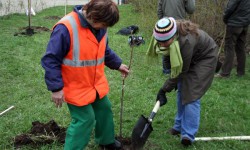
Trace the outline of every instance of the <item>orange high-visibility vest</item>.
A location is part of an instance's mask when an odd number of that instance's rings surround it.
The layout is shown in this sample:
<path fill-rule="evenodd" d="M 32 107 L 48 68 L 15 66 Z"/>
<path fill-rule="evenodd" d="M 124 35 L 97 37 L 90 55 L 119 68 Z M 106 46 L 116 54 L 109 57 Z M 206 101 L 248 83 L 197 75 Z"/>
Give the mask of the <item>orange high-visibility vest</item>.
<path fill-rule="evenodd" d="M 96 92 L 98 92 L 100 98 L 103 98 L 109 91 L 108 81 L 107 80 L 104 71 L 104 63 L 106 44 L 106 34 L 99 43 L 89 28 L 85 28 L 81 27 L 80 21 L 76 12 L 72 12 L 61 19 L 57 24 L 64 24 L 67 28 L 69 32 L 70 36 L 70 49 L 67 55 L 63 60 L 62 69 L 62 76 L 64 84 L 64 88 L 63 89 L 66 102 L 77 106 L 82 106 L 87 105 L 94 102 L 96 98 Z"/>

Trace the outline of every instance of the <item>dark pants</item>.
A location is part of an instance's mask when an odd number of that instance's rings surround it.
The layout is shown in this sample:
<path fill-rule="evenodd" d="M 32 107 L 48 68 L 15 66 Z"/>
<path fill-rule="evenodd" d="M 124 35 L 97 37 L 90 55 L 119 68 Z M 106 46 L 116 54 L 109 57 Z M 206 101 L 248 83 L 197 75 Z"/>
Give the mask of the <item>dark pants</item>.
<path fill-rule="evenodd" d="M 236 53 L 237 61 L 237 75 L 244 75 L 245 73 L 245 64 L 246 60 L 245 47 L 246 40 L 248 27 L 233 27 L 227 26 L 226 32 L 225 43 L 225 47 L 224 51 L 225 55 L 225 60 L 222 66 L 222 69 L 220 74 L 223 76 L 230 76 L 231 71 L 233 67 L 234 53 Z"/>

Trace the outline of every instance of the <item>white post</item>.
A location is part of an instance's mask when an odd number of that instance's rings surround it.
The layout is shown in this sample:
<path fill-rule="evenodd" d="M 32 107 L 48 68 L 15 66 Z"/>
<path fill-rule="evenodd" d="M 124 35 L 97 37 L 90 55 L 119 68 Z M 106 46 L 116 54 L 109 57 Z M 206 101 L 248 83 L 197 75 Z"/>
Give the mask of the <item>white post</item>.
<path fill-rule="evenodd" d="M 228 137 L 199 137 L 195 138 L 195 141 L 206 141 L 221 140 L 250 140 L 250 136 L 232 136 Z"/>
<path fill-rule="evenodd" d="M 0 116 L 2 115 L 13 108 L 15 107 L 13 106 L 10 107 L 2 112 L 1 111 Z"/>

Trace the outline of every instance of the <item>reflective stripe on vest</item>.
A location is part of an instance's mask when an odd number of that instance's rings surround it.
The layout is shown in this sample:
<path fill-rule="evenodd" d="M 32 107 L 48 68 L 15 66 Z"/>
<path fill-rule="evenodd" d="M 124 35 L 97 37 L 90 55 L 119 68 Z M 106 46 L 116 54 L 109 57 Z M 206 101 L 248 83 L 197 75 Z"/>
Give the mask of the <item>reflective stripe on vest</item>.
<path fill-rule="evenodd" d="M 109 90 L 108 82 L 104 72 L 105 64 L 104 60 L 105 56 L 105 52 L 107 43 L 107 33 L 98 41 L 94 35 L 89 28 L 85 28 L 81 26 L 81 22 L 77 13 L 76 12 L 72 12 L 66 16 L 59 21 L 54 27 L 59 24 L 65 25 L 69 32 L 70 38 L 70 45 L 69 50 L 66 56 L 64 57 L 61 68 L 62 72 L 62 77 L 64 84 L 64 89 L 63 87 L 65 102 L 77 106 L 84 106 L 94 102 L 96 99 L 96 92 L 99 96 L 101 98 L 108 94 Z"/>
<path fill-rule="evenodd" d="M 73 60 L 72 60 L 65 58 L 63 60 L 63 64 L 69 66 L 78 67 L 91 66 L 95 66 L 103 63 L 104 61 L 104 57 L 97 60 L 79 60 L 79 55 L 80 51 L 79 46 L 80 48 L 79 43 L 78 34 L 77 25 L 75 20 L 76 19 L 71 16 L 67 16 L 63 18 L 62 17 L 61 21 L 67 20 L 69 21 L 71 26 L 72 26 L 73 32 L 73 39 L 74 37 L 73 44 Z M 107 36 L 105 37 L 107 38 Z M 106 40 L 107 43 L 107 39 Z"/>

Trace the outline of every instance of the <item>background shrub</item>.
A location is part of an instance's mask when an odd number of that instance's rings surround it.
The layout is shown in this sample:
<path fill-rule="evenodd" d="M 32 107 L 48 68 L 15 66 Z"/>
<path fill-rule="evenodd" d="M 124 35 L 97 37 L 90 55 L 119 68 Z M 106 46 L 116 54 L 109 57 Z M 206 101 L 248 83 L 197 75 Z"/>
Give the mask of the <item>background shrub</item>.
<path fill-rule="evenodd" d="M 213 37 L 217 44 L 220 46 L 222 42 L 223 36 L 225 32 L 225 25 L 222 20 L 223 13 L 225 6 L 226 8 L 227 0 L 196 0 L 196 9 L 194 13 L 194 14 L 188 16 L 187 19 L 189 19 L 193 22 L 199 24 L 200 28 L 206 31 L 209 35 Z M 139 25 L 145 33 L 146 34 L 152 34 L 152 30 L 156 21 L 157 21 L 157 8 L 158 0 L 129 0 L 129 1 L 134 7 L 134 11 L 139 13 L 141 14 L 140 21 L 140 25 Z M 250 49 L 250 32 L 248 32 L 248 41 L 246 46 L 248 47 L 248 53 Z"/>

